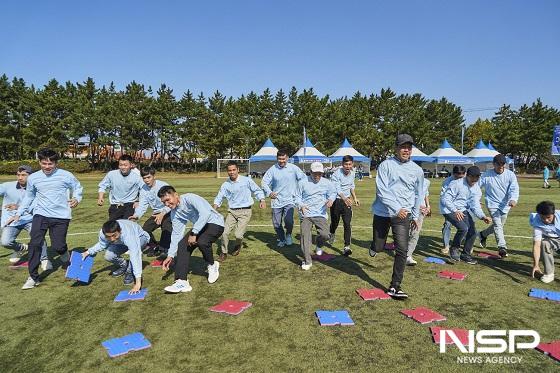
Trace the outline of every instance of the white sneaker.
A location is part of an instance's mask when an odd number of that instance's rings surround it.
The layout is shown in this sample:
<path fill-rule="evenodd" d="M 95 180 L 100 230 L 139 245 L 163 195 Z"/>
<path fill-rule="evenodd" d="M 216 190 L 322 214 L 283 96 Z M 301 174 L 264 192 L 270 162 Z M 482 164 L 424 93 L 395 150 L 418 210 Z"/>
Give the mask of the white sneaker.
<path fill-rule="evenodd" d="M 407 257 L 406 261 L 406 265 L 411 266 L 413 266 L 417 264 L 417 260 L 416 262 L 412 257 Z"/>
<path fill-rule="evenodd" d="M 208 270 L 208 282 L 211 283 L 211 284 L 216 282 L 219 277 L 219 267 L 220 265 L 218 261 L 214 261 L 214 263 L 213 265 L 209 265 L 207 266 Z"/>
<path fill-rule="evenodd" d="M 315 251 L 316 255 L 321 256 L 323 254 L 323 250 L 321 248 L 317 247 L 316 247 Z"/>
<path fill-rule="evenodd" d="M 59 258 L 62 263 L 69 263 L 70 261 L 70 255 L 68 251 L 67 250 L 64 254 L 60 255 L 60 257 Z"/>
<path fill-rule="evenodd" d="M 11 264 L 15 264 L 19 262 L 21 258 L 20 252 L 16 251 L 10 255 L 9 261 Z"/>
<path fill-rule="evenodd" d="M 540 280 L 544 283 L 549 283 L 554 281 L 554 274 L 543 274 Z"/>
<path fill-rule="evenodd" d="M 190 285 L 188 280 L 184 280 L 178 279 L 171 285 L 164 288 L 164 291 L 170 293 L 175 293 L 188 292 L 192 291 L 192 287 Z"/>
<path fill-rule="evenodd" d="M 28 277 L 28 278 L 24 284 L 21 289 L 25 290 L 30 289 L 37 287 L 40 283 L 39 281 L 35 281 L 30 277 Z"/>
<path fill-rule="evenodd" d="M 285 245 L 287 244 L 283 241 L 279 240 L 277 242 L 277 247 L 280 248 L 287 246 Z"/>
<path fill-rule="evenodd" d="M 312 265 L 312 263 L 308 264 L 305 263 L 307 262 L 302 262 L 301 267 L 301 269 L 306 271 L 311 269 Z"/>
<path fill-rule="evenodd" d="M 294 243 L 293 242 L 291 235 L 286 235 L 285 240 L 285 244 L 286 246 L 290 246 Z"/>
<path fill-rule="evenodd" d="M 51 261 L 47 259 L 43 259 L 45 260 L 41 260 L 41 267 L 43 271 L 52 270 L 53 268 Z"/>

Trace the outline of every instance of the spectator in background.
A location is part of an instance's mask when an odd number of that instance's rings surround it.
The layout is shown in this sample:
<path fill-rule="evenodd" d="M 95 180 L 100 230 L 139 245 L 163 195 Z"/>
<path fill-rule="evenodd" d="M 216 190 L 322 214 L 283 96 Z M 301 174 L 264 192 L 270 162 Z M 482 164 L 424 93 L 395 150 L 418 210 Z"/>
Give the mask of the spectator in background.
<path fill-rule="evenodd" d="M 549 166 L 545 166 L 543 172 L 543 179 L 544 183 L 543 184 L 543 188 L 547 188 L 545 189 L 551 188 L 550 184 L 549 184 L 548 180 L 550 176 L 550 171 L 548 167 Z"/>

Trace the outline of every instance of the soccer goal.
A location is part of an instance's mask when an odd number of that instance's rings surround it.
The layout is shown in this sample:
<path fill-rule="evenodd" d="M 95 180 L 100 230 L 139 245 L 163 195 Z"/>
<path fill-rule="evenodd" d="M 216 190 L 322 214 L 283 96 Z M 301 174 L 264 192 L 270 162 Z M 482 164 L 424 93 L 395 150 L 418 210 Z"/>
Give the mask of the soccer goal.
<path fill-rule="evenodd" d="M 243 159 L 240 158 L 236 159 L 217 159 L 217 178 L 228 178 L 227 171 L 227 165 L 229 161 L 234 161 L 238 164 L 239 170 L 239 174 L 246 176 L 249 174 L 249 159 Z"/>

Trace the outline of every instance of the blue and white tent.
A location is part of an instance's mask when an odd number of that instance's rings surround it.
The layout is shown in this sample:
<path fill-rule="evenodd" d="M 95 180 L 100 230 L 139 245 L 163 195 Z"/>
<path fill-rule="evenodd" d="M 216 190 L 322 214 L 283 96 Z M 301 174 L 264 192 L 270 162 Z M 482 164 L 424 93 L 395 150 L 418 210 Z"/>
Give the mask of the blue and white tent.
<path fill-rule="evenodd" d="M 435 159 L 430 163 L 435 163 L 436 165 L 443 164 L 447 165 L 464 164 L 473 164 L 473 161 L 469 158 L 463 155 L 454 149 L 449 143 L 445 138 L 440 147 L 429 156 Z"/>
<path fill-rule="evenodd" d="M 474 149 L 464 155 L 472 159 L 475 164 L 492 162 L 494 157 L 497 153 L 496 151 L 492 151 L 486 146 L 481 139 L 476 145 Z"/>
<path fill-rule="evenodd" d="M 347 155 L 352 156 L 355 162 L 366 163 L 371 163 L 371 158 L 365 156 L 358 152 L 350 143 L 346 137 L 340 147 L 340 148 L 329 157 L 333 163 L 342 162 L 342 158 Z"/>
<path fill-rule="evenodd" d="M 434 162 L 434 158 L 430 156 L 429 156 L 413 145 L 411 157 L 411 160 L 415 162 L 425 162 L 432 163 Z"/>
<path fill-rule="evenodd" d="M 318 162 L 325 163 L 330 163 L 330 159 L 326 156 L 317 150 L 307 137 L 304 147 L 303 145 L 292 157 L 292 161 L 297 164 Z"/>
<path fill-rule="evenodd" d="M 268 138 L 262 147 L 255 154 L 251 156 L 249 160 L 250 162 L 271 161 L 276 161 L 276 158 L 278 150 L 272 142 L 270 138 Z"/>
<path fill-rule="evenodd" d="M 501 153 L 495 149 L 491 143 L 489 141 L 487 148 L 492 152 L 493 156 Z M 512 158 L 506 156 L 506 160 L 508 164 L 514 164 L 514 162 Z"/>

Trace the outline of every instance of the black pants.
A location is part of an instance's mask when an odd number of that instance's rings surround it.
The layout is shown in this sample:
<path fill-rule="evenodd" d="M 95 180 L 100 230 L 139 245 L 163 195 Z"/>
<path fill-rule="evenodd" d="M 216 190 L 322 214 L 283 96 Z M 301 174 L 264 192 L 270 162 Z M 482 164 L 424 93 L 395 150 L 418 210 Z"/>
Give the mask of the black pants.
<path fill-rule="evenodd" d="M 134 203 L 130 202 L 132 203 L 126 203 L 122 205 L 116 205 L 114 204 L 110 205 L 108 212 L 109 212 L 109 220 L 127 219 L 134 214 L 134 206 L 133 208 Z"/>
<path fill-rule="evenodd" d="M 411 218 L 410 219 L 410 213 L 404 220 L 397 217 L 390 218 L 374 215 L 373 220 L 373 240 L 372 244 L 377 252 L 383 251 L 387 238 L 390 227 L 393 234 L 393 239 L 395 243 L 395 256 L 391 283 L 391 287 L 399 288 L 402 282 L 406 263 Z"/>
<path fill-rule="evenodd" d="M 457 230 L 452 242 L 451 246 L 459 250 L 463 241 L 464 241 L 463 254 L 470 255 L 472 254 L 473 247 L 476 240 L 476 232 L 477 234 L 475 223 L 471 215 L 467 210 L 463 211 L 464 216 L 464 220 L 460 221 L 456 218 L 454 213 L 446 214 L 444 216 L 446 220 L 454 226 Z"/>
<path fill-rule="evenodd" d="M 172 225 L 169 213 L 164 216 L 162 220 L 161 225 L 156 224 L 154 216 L 151 216 L 143 225 L 142 229 L 150 234 L 150 244 L 158 244 L 161 251 L 167 252 L 169 248 L 171 239 L 172 229 Z M 161 235 L 159 245 L 154 236 L 152 232 L 153 232 L 159 228 L 161 228 Z"/>
<path fill-rule="evenodd" d="M 40 259 L 43 241 L 48 230 L 50 236 L 51 246 L 58 254 L 63 255 L 68 249 L 66 239 L 70 219 L 63 219 L 47 217 L 40 215 L 34 215 L 32 222 L 32 226 L 30 234 L 30 241 L 28 247 L 29 253 L 28 261 L 29 259 L 28 268 L 30 276 L 33 280 L 37 281 L 39 278 L 38 268 L 40 264 Z"/>
<path fill-rule="evenodd" d="M 210 265 L 214 264 L 212 249 L 212 244 L 220 238 L 224 230 L 224 227 L 217 224 L 207 223 L 199 233 L 197 240 L 197 244 L 193 246 L 189 246 L 187 242 L 188 238 L 188 235 L 183 238 L 179 243 L 175 266 L 175 280 L 179 279 L 186 280 L 189 268 L 189 262 L 193 251 L 198 247 L 202 253 L 204 260 Z"/>
<path fill-rule="evenodd" d="M 343 200 L 339 198 L 337 198 L 330 209 L 331 216 L 330 233 L 334 234 L 339 224 L 340 218 L 342 217 L 344 228 L 344 245 L 349 246 L 351 242 L 351 231 L 352 209 L 349 205 L 348 207 Z"/>

